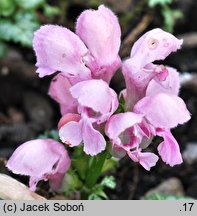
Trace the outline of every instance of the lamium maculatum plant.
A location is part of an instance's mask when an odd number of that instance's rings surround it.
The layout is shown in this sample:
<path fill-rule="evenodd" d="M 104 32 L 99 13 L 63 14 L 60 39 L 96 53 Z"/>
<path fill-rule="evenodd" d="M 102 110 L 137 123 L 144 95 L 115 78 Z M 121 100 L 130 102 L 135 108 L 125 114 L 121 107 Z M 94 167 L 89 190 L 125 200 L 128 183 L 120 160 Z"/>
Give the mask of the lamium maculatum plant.
<path fill-rule="evenodd" d="M 182 42 L 173 35 L 158 28 L 148 31 L 137 40 L 131 49 L 131 54 L 127 59 L 122 61 L 119 55 L 121 32 L 117 17 L 111 10 L 102 5 L 96 10 L 86 10 L 77 18 L 75 34 L 65 27 L 54 25 L 44 25 L 34 33 L 33 46 L 37 59 L 37 72 L 40 78 L 57 73 L 52 79 L 49 90 L 49 95 L 59 104 L 62 117 L 58 125 L 59 136 L 60 140 L 48 139 L 36 139 L 27 142 L 18 147 L 8 161 L 7 166 L 13 173 L 30 176 L 29 187 L 35 192 L 37 183 L 41 180 L 48 180 L 52 189 L 57 190 L 62 185 L 63 191 L 67 194 L 74 191 L 79 191 L 82 199 L 95 199 L 108 198 L 102 189 L 106 187 L 115 188 L 115 182 L 113 176 L 105 176 L 102 180 L 100 177 L 116 165 L 117 161 L 115 158 L 129 157 L 131 161 L 136 162 L 149 171 L 157 162 L 160 156 L 165 163 L 171 166 L 179 165 L 183 162 L 179 146 L 170 130 L 190 120 L 190 114 L 183 100 L 178 96 L 180 87 L 179 74 L 176 69 L 167 66 L 153 64 L 157 60 L 163 60 L 172 53 L 180 49 Z M 111 79 L 118 69 L 122 70 L 126 84 L 126 89 L 122 90 L 119 96 L 109 85 Z M 162 141 L 157 147 L 158 155 L 149 151 L 149 146 L 154 144 L 153 140 L 156 136 L 161 137 Z"/>

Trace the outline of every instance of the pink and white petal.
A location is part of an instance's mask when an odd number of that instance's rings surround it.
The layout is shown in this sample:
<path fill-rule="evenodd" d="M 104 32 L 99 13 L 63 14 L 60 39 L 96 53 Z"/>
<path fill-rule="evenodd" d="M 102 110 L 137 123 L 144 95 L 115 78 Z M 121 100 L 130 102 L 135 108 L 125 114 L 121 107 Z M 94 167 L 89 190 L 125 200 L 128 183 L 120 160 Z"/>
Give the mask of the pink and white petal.
<path fill-rule="evenodd" d="M 186 107 L 186 106 L 183 100 L 179 97 L 175 95 L 162 93 L 157 94 L 152 96 L 148 96 L 142 99 L 136 104 L 134 108 L 134 112 L 143 114 L 146 118 L 154 127 L 159 128 L 173 128 L 177 126 L 178 124 L 182 124 L 190 120 L 190 114 Z"/>
<path fill-rule="evenodd" d="M 183 162 L 181 152 L 180 154 L 180 149 L 178 144 L 176 140 L 173 136 L 169 130 L 163 131 L 161 130 L 157 132 L 157 135 L 163 137 L 164 141 L 159 144 L 158 149 L 159 154 L 164 162 L 169 165 L 172 166 L 179 164 L 180 164 Z"/>
<path fill-rule="evenodd" d="M 39 73 L 39 76 L 42 77 L 46 75 L 49 75 L 57 71 L 62 71 L 66 76 L 71 77 L 75 76 L 77 77 L 81 77 L 82 80 L 91 78 L 90 71 L 85 65 L 82 61 L 83 56 L 87 54 L 88 50 L 79 37 L 72 32 L 66 28 L 55 25 L 44 25 L 38 30 L 34 33 L 33 46 L 34 50 L 36 54 L 37 60 L 36 66 L 38 67 L 37 73 Z"/>
<path fill-rule="evenodd" d="M 92 156 L 96 155 L 104 150 L 105 150 L 106 144 L 106 142 L 102 134 L 98 131 L 94 129 L 91 122 L 86 119 L 83 124 L 83 135 L 84 149 L 85 153 L 90 155 Z"/>
<path fill-rule="evenodd" d="M 77 21 L 76 28 L 76 32 L 82 40 L 87 46 L 91 54 L 95 60 L 97 65 L 100 67 L 109 65 L 115 62 L 116 58 L 117 58 L 120 46 L 120 40 L 121 32 L 118 20 L 114 13 L 103 5 L 98 7 L 98 10 L 86 10 L 82 12 Z"/>
<path fill-rule="evenodd" d="M 77 122 L 73 121 L 71 121 L 69 122 L 60 128 L 59 133 L 60 138 L 62 142 L 70 146 L 71 147 L 78 146 L 82 141 L 82 125 L 83 125 L 82 121 Z"/>
<path fill-rule="evenodd" d="M 82 117 L 78 114 L 73 113 L 69 113 L 63 116 L 62 117 L 59 122 L 58 125 L 58 129 L 59 129 L 64 125 L 71 121 L 79 122 L 81 118 Z"/>
<path fill-rule="evenodd" d="M 139 123 L 142 121 L 143 115 L 130 112 L 125 112 L 127 113 L 122 113 L 116 114 L 112 116 L 111 117 L 108 121 L 105 128 L 105 132 L 108 137 L 113 140 L 114 139 L 118 138 L 119 135 L 127 129 L 134 126 L 134 125 Z"/>
<path fill-rule="evenodd" d="M 109 112 L 111 108 L 112 98 L 109 86 L 108 85 L 105 81 L 101 80 L 90 80 L 86 81 L 83 81 L 79 83 L 78 83 L 70 88 L 71 96 L 72 94 L 73 98 L 77 99 L 79 104 L 82 106 L 88 107 L 92 109 L 96 112 L 105 113 Z"/>
<path fill-rule="evenodd" d="M 137 66 L 138 68 L 142 68 L 146 65 L 157 60 L 163 60 L 172 52 L 174 52 L 181 47 L 183 41 L 178 39 L 174 36 L 173 35 L 158 28 L 151 30 L 142 36 L 138 40 L 134 45 L 131 51 L 131 55 L 130 56 Z"/>
<path fill-rule="evenodd" d="M 153 153 L 145 152 L 135 151 L 133 152 L 128 152 L 129 157 L 135 162 L 139 162 L 141 166 L 142 166 L 148 171 L 150 171 L 150 168 L 156 165 L 157 162 L 159 158 L 158 157 L 158 156 Z"/>
<path fill-rule="evenodd" d="M 160 81 L 158 82 L 157 80 L 153 79 L 150 81 L 146 91 L 146 96 L 150 96 L 155 94 L 162 93 L 162 92 L 165 93 L 178 95 L 180 87 L 180 83 L 179 74 L 176 69 L 170 67 L 166 67 L 166 68 L 168 71 L 168 75 L 164 81 Z"/>

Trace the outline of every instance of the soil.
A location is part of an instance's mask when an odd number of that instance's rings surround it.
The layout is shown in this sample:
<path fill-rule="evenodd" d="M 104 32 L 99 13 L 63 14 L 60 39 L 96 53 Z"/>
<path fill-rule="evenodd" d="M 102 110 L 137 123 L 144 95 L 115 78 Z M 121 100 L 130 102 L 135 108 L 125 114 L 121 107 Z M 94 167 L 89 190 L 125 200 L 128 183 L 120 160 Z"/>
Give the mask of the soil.
<path fill-rule="evenodd" d="M 10 48 L 7 57 L 0 59 L 0 144 L 1 148 L 0 153 L 0 172 L 10 174 L 5 168 L 4 161 L 7 160 L 17 146 L 30 139 L 34 138 L 48 130 L 56 129 L 60 115 L 58 106 L 47 94 L 50 81 L 52 77 L 39 79 L 35 73 L 35 58 L 32 49 L 25 49 L 18 45 L 9 44 Z M 149 173 L 145 170 L 129 160 L 127 157 L 120 161 L 120 165 L 116 173 L 117 185 L 117 189 L 106 191 L 111 199 L 140 199 L 149 190 L 167 179 L 171 177 L 177 177 L 183 184 L 185 195 L 197 198 L 197 161 L 190 165 L 184 163 L 181 165 L 173 167 L 166 166 L 161 160 Z M 197 85 L 186 85 L 181 88 L 180 96 L 184 99 L 192 115 L 192 119 L 188 123 L 173 130 L 173 133 L 180 145 L 181 151 L 185 149 L 188 142 L 197 142 Z M 197 73 L 197 45 L 194 40 L 194 43 L 188 47 L 187 46 L 177 53 L 170 56 L 164 63 L 176 68 L 181 72 Z M 197 36 L 197 25 L 190 20 L 197 20 L 196 14 L 197 2 L 193 0 L 184 0 L 176 2 L 175 7 L 180 8 L 184 11 L 185 18 L 176 24 L 174 34 L 177 35 L 195 33 L 195 41 Z M 73 24 L 73 21 L 83 8 L 88 6 L 78 5 L 76 0 L 69 9 L 78 12 L 67 16 L 71 19 L 70 26 Z M 111 86 L 120 91 L 124 86 L 122 76 L 118 74 L 112 81 Z M 152 27 L 156 27 L 156 23 L 152 21 L 140 34 Z M 128 7 L 122 7 L 118 13 L 122 14 Z M 124 38 L 129 32 L 129 28 L 123 32 Z M 140 19 L 136 19 L 134 24 L 138 24 Z M 22 181 L 27 183 L 27 179 L 23 178 Z M 156 144 L 152 149 L 156 152 Z M 22 179 L 19 177 L 14 175 L 15 178 Z M 114 0 L 109 3 L 113 5 Z M 125 0 L 125 5 L 129 2 Z M 135 1 L 131 1 L 134 5 Z M 47 192 L 45 196 L 49 196 Z M 119 8 L 116 4 L 117 10 Z"/>

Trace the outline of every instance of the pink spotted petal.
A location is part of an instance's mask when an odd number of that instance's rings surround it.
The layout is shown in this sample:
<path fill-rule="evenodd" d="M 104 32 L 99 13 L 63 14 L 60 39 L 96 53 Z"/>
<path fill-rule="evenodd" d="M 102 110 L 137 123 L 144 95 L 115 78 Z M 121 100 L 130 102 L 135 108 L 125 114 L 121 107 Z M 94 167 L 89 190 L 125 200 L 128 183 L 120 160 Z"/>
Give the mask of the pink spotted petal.
<path fill-rule="evenodd" d="M 157 135 L 163 137 L 164 141 L 159 144 L 158 149 L 159 154 L 164 162 L 169 165 L 172 166 L 179 164 L 180 164 L 183 162 L 181 152 L 180 154 L 180 149 L 178 144 L 176 140 L 173 136 L 169 130 L 164 131 L 162 130 L 161 130 L 157 132 Z"/>
<path fill-rule="evenodd" d="M 70 159 L 67 152 L 62 144 L 51 139 L 39 139 L 35 140 L 32 140 L 25 143 L 18 147 L 7 162 L 7 166 L 13 173 L 18 174 L 30 176 L 30 188 L 35 191 L 37 182 L 41 180 L 48 180 L 58 173 L 64 175 L 70 165 Z M 62 181 L 62 177 L 59 181 L 60 182 Z"/>
<path fill-rule="evenodd" d="M 143 114 L 146 118 L 154 127 L 159 128 L 173 128 L 177 126 L 178 124 L 182 124 L 186 122 L 190 119 L 190 114 L 186 107 L 186 106 L 183 100 L 179 97 L 175 95 L 162 93 L 160 93 L 155 95 L 146 97 L 142 99 L 135 105 L 134 110 L 135 112 Z"/>
<path fill-rule="evenodd" d="M 55 25 L 45 25 L 35 32 L 33 42 L 33 47 L 36 54 L 37 60 L 36 66 L 38 67 L 37 73 L 39 73 L 39 76 L 42 77 L 46 75 L 49 75 L 57 71 L 62 71 L 66 76 L 71 77 L 75 76 L 76 77 L 80 77 L 82 80 L 91 78 L 90 71 L 85 65 L 81 59 L 86 55 L 88 51 L 86 47 L 77 35 L 72 32 L 66 28 Z"/>
<path fill-rule="evenodd" d="M 120 40 L 121 32 L 117 17 L 114 14 L 111 10 L 107 8 L 102 4 L 97 10 L 86 10 L 80 14 L 79 19 L 78 17 L 76 28 L 76 32 L 88 48 L 95 62 L 90 63 L 95 64 L 99 67 L 106 66 L 111 64 L 115 62 L 117 58 L 120 46 Z"/>
<path fill-rule="evenodd" d="M 165 80 L 161 81 L 154 80 L 154 79 L 150 81 L 146 91 L 146 96 L 150 96 L 159 93 L 168 93 L 178 95 L 180 87 L 180 83 L 179 74 L 176 70 L 176 69 L 170 67 L 166 67 L 166 68 L 168 71 L 168 75 Z"/>
<path fill-rule="evenodd" d="M 158 157 L 158 156 L 153 153 L 145 152 L 135 151 L 133 152 L 128 152 L 128 156 L 135 162 L 139 162 L 146 170 L 150 171 L 150 168 L 156 165 L 157 162 L 159 158 Z"/>
<path fill-rule="evenodd" d="M 163 60 L 172 52 L 174 52 L 181 47 L 183 41 L 178 39 L 174 36 L 173 35 L 158 28 L 151 30 L 145 34 L 140 38 L 138 40 L 134 45 L 131 51 L 131 53 L 130 57 L 131 57 L 133 62 L 137 65 L 138 68 L 142 68 L 146 65 L 157 60 Z"/>
<path fill-rule="evenodd" d="M 98 131 L 94 129 L 90 121 L 86 120 L 84 120 L 83 131 L 83 135 L 84 149 L 85 153 L 90 155 L 92 156 L 96 155 L 104 150 L 106 146 L 106 142 L 102 134 Z"/>
<path fill-rule="evenodd" d="M 83 126 L 82 121 L 77 122 L 75 121 L 71 121 L 69 122 L 60 128 L 59 133 L 60 138 L 62 142 L 70 146 L 70 147 L 77 146 L 82 142 L 82 128 Z"/>
<path fill-rule="evenodd" d="M 63 74 L 64 73 L 60 73 L 54 77 L 51 82 L 49 90 L 49 94 L 54 100 L 60 104 L 60 108 L 62 116 L 63 115 L 69 113 L 76 113 L 77 111 L 77 100 L 73 98 L 69 90 L 71 86 L 70 82 L 69 81 Z"/>

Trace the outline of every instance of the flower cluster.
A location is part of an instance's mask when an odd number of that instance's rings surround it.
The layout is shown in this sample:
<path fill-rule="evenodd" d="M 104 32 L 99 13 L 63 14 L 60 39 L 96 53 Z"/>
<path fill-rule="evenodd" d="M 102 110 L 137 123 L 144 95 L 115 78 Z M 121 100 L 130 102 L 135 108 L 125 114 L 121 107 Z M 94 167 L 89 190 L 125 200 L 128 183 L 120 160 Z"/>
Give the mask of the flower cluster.
<path fill-rule="evenodd" d="M 164 60 L 168 55 L 181 47 L 182 41 L 172 35 L 158 28 L 150 31 L 139 38 L 132 48 L 130 56 L 125 61 L 121 61 L 119 54 L 121 32 L 117 18 L 111 10 L 102 5 L 96 10 L 86 10 L 78 17 L 76 25 L 76 34 L 66 28 L 55 25 L 45 25 L 35 32 L 33 44 L 37 59 L 37 73 L 42 77 L 58 72 L 51 82 L 49 92 L 50 96 L 59 103 L 62 116 L 58 126 L 61 141 L 72 148 L 82 144 L 84 152 L 93 157 L 106 149 L 106 139 L 110 141 L 111 145 L 110 152 L 115 157 L 122 157 L 127 155 L 135 162 L 139 162 L 147 171 L 158 162 L 158 155 L 144 150 L 152 143 L 152 139 L 156 136 L 162 137 L 163 141 L 158 146 L 158 152 L 164 162 L 172 166 L 182 163 L 182 158 L 178 144 L 170 130 L 178 125 L 187 122 L 190 118 L 190 114 L 183 100 L 178 96 L 180 84 L 178 72 L 173 68 L 153 64 L 154 60 Z M 37 182 L 42 179 L 49 179 L 53 188 L 57 188 L 70 164 L 69 156 L 61 143 L 47 139 L 29 141 L 18 148 L 8 162 L 7 167 L 15 173 L 31 176 L 30 183 L 31 188 L 34 189 Z M 121 92 L 119 98 L 114 90 L 109 87 L 110 80 L 119 68 L 121 68 L 126 82 L 126 89 Z M 124 111 L 118 113 L 119 99 L 124 99 Z"/>

